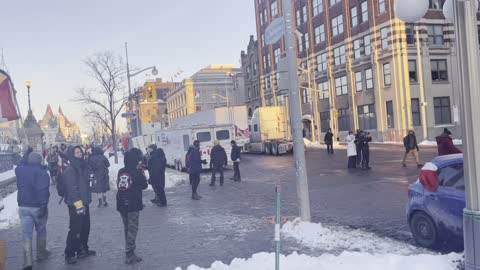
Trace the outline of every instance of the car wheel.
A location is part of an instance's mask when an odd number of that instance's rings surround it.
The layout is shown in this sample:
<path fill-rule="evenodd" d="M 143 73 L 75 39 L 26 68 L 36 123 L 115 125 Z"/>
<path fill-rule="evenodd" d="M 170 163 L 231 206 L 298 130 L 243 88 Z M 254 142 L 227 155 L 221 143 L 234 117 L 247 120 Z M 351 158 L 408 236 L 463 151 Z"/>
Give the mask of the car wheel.
<path fill-rule="evenodd" d="M 422 212 L 416 212 L 412 217 L 410 221 L 410 228 L 414 239 L 420 246 L 428 248 L 435 248 L 439 242 L 438 240 L 439 236 L 435 225 L 433 221 L 426 213 Z"/>

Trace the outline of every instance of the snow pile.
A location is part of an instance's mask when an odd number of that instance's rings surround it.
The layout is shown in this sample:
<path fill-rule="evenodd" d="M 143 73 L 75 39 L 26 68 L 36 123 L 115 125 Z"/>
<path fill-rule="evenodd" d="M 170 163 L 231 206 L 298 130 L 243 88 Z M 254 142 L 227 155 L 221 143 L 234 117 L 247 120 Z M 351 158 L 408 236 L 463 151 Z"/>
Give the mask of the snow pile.
<path fill-rule="evenodd" d="M 306 148 L 311 149 L 325 149 L 327 148 L 326 144 L 325 144 L 318 142 L 313 142 L 305 138 L 303 138 L 304 144 Z M 334 142 L 334 149 L 346 149 L 346 145 L 342 145 Z"/>
<path fill-rule="evenodd" d="M 0 174 L 0 182 L 8 180 L 14 177 L 15 177 L 15 167 L 14 169 L 1 173 Z"/>
<path fill-rule="evenodd" d="M 15 191 L 15 192 L 9 195 L 2 200 L 0 202 L 0 209 L 2 209 L 0 212 L 0 230 L 6 229 L 14 225 L 19 224 L 18 208 L 17 199 L 17 191 Z M 3 210 L 2 208 L 3 205 Z"/>
<path fill-rule="evenodd" d="M 423 141 L 418 145 L 429 146 L 437 146 L 437 142 L 435 141 L 423 140 L 425 141 Z M 461 145 L 459 146 L 463 145 L 463 141 L 459 139 L 453 139 L 453 144 L 456 145 Z"/>
<path fill-rule="evenodd" d="M 324 254 L 319 257 L 312 257 L 295 253 L 285 256 L 281 254 L 280 261 L 281 270 L 383 270 L 423 270 L 427 269 L 444 270 L 454 270 L 461 255 L 452 253 L 447 255 L 426 255 L 426 254 L 410 256 L 405 256 L 389 254 L 375 255 L 367 253 L 360 253 L 344 252 L 337 256 L 330 254 Z M 229 266 L 219 261 L 214 262 L 209 268 L 203 268 L 193 265 L 189 266 L 186 270 L 275 270 L 275 253 L 258 253 L 247 259 L 234 258 Z M 174 270 L 182 270 L 182 268 L 178 267 Z"/>

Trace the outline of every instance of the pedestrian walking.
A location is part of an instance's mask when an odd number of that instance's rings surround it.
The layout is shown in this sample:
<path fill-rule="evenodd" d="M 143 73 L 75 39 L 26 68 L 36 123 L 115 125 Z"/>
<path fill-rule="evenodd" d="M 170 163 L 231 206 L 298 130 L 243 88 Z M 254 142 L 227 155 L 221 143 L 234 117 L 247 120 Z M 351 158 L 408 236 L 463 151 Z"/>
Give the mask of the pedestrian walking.
<path fill-rule="evenodd" d="M 42 156 L 35 152 L 28 154 L 28 160 L 27 164 L 21 164 L 15 168 L 15 173 L 17 181 L 17 200 L 19 208 L 18 211 L 22 227 L 23 235 L 23 253 L 24 259 L 23 270 L 33 269 L 33 251 L 32 246 L 33 230 L 35 227 L 37 238 L 37 261 L 41 261 L 46 259 L 50 256 L 50 252 L 46 249 L 47 243 L 47 232 L 46 228 L 48 216 L 48 205 L 50 193 L 49 194 L 50 179 L 48 174 L 41 166 Z"/>
<path fill-rule="evenodd" d="M 69 217 L 69 229 L 67 237 L 65 253 L 65 259 L 67 264 L 74 264 L 80 259 L 96 255 L 95 251 L 89 249 L 88 243 L 90 231 L 90 216 L 89 205 L 92 199 L 91 194 L 90 171 L 87 162 L 84 158 L 84 152 L 80 146 L 68 148 L 69 167 L 66 167 L 62 175 L 62 185 L 65 191 L 64 200 L 68 207 Z"/>
<path fill-rule="evenodd" d="M 108 206 L 106 195 L 106 192 L 110 190 L 109 171 L 110 164 L 108 160 L 105 156 L 102 147 L 91 147 L 91 153 L 88 159 L 88 164 L 93 174 L 92 192 L 98 194 L 99 208 Z"/>
<path fill-rule="evenodd" d="M 405 153 L 402 162 L 403 167 L 407 167 L 406 161 L 408 154 L 412 154 L 415 159 L 418 168 L 420 168 L 424 165 L 420 163 L 419 156 L 419 148 L 416 137 L 415 132 L 412 128 L 408 132 L 407 136 L 403 137 L 403 141 L 405 149 Z"/>
<path fill-rule="evenodd" d="M 119 170 L 117 178 L 117 210 L 120 214 L 124 225 L 125 247 L 126 256 L 125 261 L 126 264 L 131 264 L 142 261 L 142 258 L 135 254 L 136 244 L 136 239 L 139 228 L 139 214 L 143 207 L 142 191 L 146 189 L 148 186 L 147 180 L 143 171 L 142 159 L 144 154 L 137 148 L 133 148 L 125 152 L 124 161 L 124 165 L 125 167 Z"/>
<path fill-rule="evenodd" d="M 451 131 L 446 128 L 444 128 L 444 130 L 442 134 L 436 137 L 438 153 L 439 157 L 440 156 L 452 154 L 462 153 L 462 151 L 456 147 L 453 143 L 452 135 Z"/>
<path fill-rule="evenodd" d="M 349 169 L 356 168 L 357 151 L 356 148 L 357 148 L 355 136 L 353 133 L 353 131 L 350 131 L 348 136 L 346 138 L 347 146 L 348 166 Z"/>
<path fill-rule="evenodd" d="M 149 155 L 147 162 L 147 168 L 149 173 L 149 177 L 148 182 L 152 187 L 155 194 L 155 198 L 150 201 L 160 207 L 164 207 L 167 206 L 167 201 L 165 193 L 165 181 L 166 159 L 163 149 L 159 148 L 154 144 L 152 144 L 147 148 Z"/>
<path fill-rule="evenodd" d="M 58 174 L 58 167 L 59 159 L 58 152 L 58 148 L 57 146 L 53 146 L 48 152 L 47 157 L 47 163 L 50 175 L 50 178 L 53 186 L 56 182 L 56 178 Z"/>
<path fill-rule="evenodd" d="M 359 139 L 362 134 L 363 131 L 361 129 L 357 129 L 355 136 L 355 141 L 357 156 L 356 161 L 356 165 L 357 167 L 361 167 L 362 155 L 362 146 Z"/>
<path fill-rule="evenodd" d="M 200 149 L 200 142 L 196 139 L 193 144 L 188 151 L 189 153 L 187 157 L 188 163 L 187 161 L 188 167 L 187 167 L 189 175 L 192 182 L 192 200 L 200 200 L 202 197 L 198 195 L 197 191 L 200 181 L 200 174 L 202 170 L 202 164 L 208 164 L 206 160 L 201 160 Z"/>
<path fill-rule="evenodd" d="M 232 140 L 231 143 L 232 150 L 231 151 L 231 160 L 233 161 L 234 169 L 234 174 L 233 178 L 230 178 L 233 180 L 239 182 L 241 181 L 241 178 L 239 166 L 241 161 L 241 150 L 238 146 L 235 140 Z"/>
<path fill-rule="evenodd" d="M 328 154 L 332 154 L 334 153 L 333 146 L 333 140 L 334 134 L 332 132 L 331 128 L 329 128 L 324 137 L 324 141 L 327 146 L 327 152 Z"/>
<path fill-rule="evenodd" d="M 361 167 L 364 170 L 370 170 L 371 168 L 369 165 L 370 156 L 369 149 L 369 142 L 373 141 L 372 140 L 372 137 L 371 137 L 369 132 L 362 131 L 361 135 L 359 136 L 358 143 L 360 144 L 362 156 Z"/>
<path fill-rule="evenodd" d="M 216 178 L 216 177 L 217 172 L 220 176 L 220 186 L 223 186 L 224 182 L 224 167 L 227 166 L 228 158 L 227 160 L 227 155 L 225 149 L 221 146 L 219 141 L 217 140 L 218 141 L 214 141 L 214 146 L 211 151 L 211 154 L 210 167 L 212 171 L 211 181 L 210 186 L 215 186 Z"/>

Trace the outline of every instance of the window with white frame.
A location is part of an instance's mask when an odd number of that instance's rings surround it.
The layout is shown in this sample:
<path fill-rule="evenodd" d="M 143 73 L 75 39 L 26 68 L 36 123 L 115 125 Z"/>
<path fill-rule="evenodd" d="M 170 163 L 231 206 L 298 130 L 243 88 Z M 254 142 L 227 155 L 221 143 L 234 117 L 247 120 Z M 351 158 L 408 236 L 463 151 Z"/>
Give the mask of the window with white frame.
<path fill-rule="evenodd" d="M 276 0 L 272 2 L 271 5 L 271 17 L 276 17 L 278 14 L 278 0 L 277 2 Z"/>
<path fill-rule="evenodd" d="M 304 41 L 305 51 L 309 52 L 308 51 L 310 47 L 310 42 L 309 33 L 307 32 L 302 36 L 304 37 Z"/>
<path fill-rule="evenodd" d="M 385 27 L 381 29 L 381 43 L 382 49 L 387 49 L 388 47 L 388 29 L 389 28 Z"/>
<path fill-rule="evenodd" d="M 343 45 L 334 49 L 334 61 L 335 65 L 340 65 L 345 63 L 346 62 L 345 51 L 345 45 Z"/>
<path fill-rule="evenodd" d="M 353 42 L 354 52 L 354 57 L 355 59 L 359 59 L 361 56 L 361 43 L 359 39 L 358 39 Z"/>
<path fill-rule="evenodd" d="M 363 89 L 363 87 L 362 72 L 360 71 L 356 72 L 355 73 L 355 81 L 356 91 L 362 91 Z"/>
<path fill-rule="evenodd" d="M 308 19 L 307 6 L 303 6 L 302 11 L 303 18 L 303 22 L 301 23 L 304 23 L 308 21 Z"/>
<path fill-rule="evenodd" d="M 445 0 L 429 0 L 429 9 L 440 10 L 442 10 L 443 6 L 445 2 Z"/>
<path fill-rule="evenodd" d="M 342 76 L 342 77 L 335 78 L 335 84 L 336 94 L 337 96 L 346 95 L 348 94 L 348 87 L 347 78 L 346 76 Z"/>
<path fill-rule="evenodd" d="M 321 25 L 315 28 L 314 33 L 315 31 L 315 44 L 318 44 L 325 41 L 325 28 L 324 24 Z"/>
<path fill-rule="evenodd" d="M 297 38 L 297 46 L 299 53 L 302 53 L 304 48 L 303 49 L 303 44 L 302 42 L 303 38 L 301 37 L 299 38 Z"/>
<path fill-rule="evenodd" d="M 312 0 L 313 12 L 313 16 L 316 16 L 323 12 L 323 0 Z"/>
<path fill-rule="evenodd" d="M 319 95 L 319 99 L 321 100 L 330 98 L 329 97 L 329 94 L 328 81 L 326 81 L 318 84 Z"/>
<path fill-rule="evenodd" d="M 309 89 L 307 88 L 302 88 L 302 103 L 305 104 L 310 103 L 310 96 Z"/>
<path fill-rule="evenodd" d="M 443 31 L 443 26 L 441 25 L 429 25 L 427 26 L 428 38 L 428 44 L 431 45 L 442 45 L 444 44 Z"/>
<path fill-rule="evenodd" d="M 299 25 L 301 25 L 301 18 L 302 20 L 301 15 L 301 10 L 296 10 L 296 23 L 297 27 Z"/>
<path fill-rule="evenodd" d="M 259 15 L 260 21 L 260 25 L 263 25 L 265 22 L 263 15 L 263 11 L 264 10 L 260 11 Z"/>
<path fill-rule="evenodd" d="M 366 90 L 370 90 L 374 88 L 373 77 L 372 69 L 370 68 L 371 69 L 366 69 L 365 72 L 366 88 Z"/>
<path fill-rule="evenodd" d="M 264 55 L 263 58 L 263 68 L 266 69 L 267 67 L 267 58 L 268 60 L 267 55 Z"/>
<path fill-rule="evenodd" d="M 358 11 L 357 6 L 351 8 L 351 26 L 354 27 L 358 25 Z"/>
<path fill-rule="evenodd" d="M 383 63 L 383 68 L 384 82 L 384 86 L 390 86 L 391 84 L 391 72 L 390 63 L 385 63 L 384 65 Z"/>
<path fill-rule="evenodd" d="M 386 7 L 385 0 L 379 0 L 378 2 L 378 6 L 379 14 L 383 14 L 386 10 Z"/>
<path fill-rule="evenodd" d="M 377 128 L 377 124 L 375 112 L 375 108 L 374 104 L 370 104 L 368 105 L 362 105 L 357 107 L 359 125 L 360 129 L 365 130 L 370 130 L 375 129 Z"/>
<path fill-rule="evenodd" d="M 371 42 L 370 35 L 366 35 L 366 37 L 365 35 L 363 39 L 364 43 L 363 41 L 364 47 L 364 51 L 366 56 L 371 55 Z"/>
<path fill-rule="evenodd" d="M 359 23 L 367 22 L 368 20 L 368 3 L 369 2 L 366 1 L 362 2 L 360 6 L 361 8 L 361 18 L 360 16 L 361 22 Z"/>
<path fill-rule="evenodd" d="M 444 81 L 448 81 L 447 61 L 444 59 L 440 59 L 442 60 L 431 60 L 431 77 L 433 82 Z"/>
<path fill-rule="evenodd" d="M 405 25 L 406 37 L 406 41 L 408 45 L 412 45 L 415 44 L 415 34 L 414 25 L 412 24 L 407 24 Z"/>
<path fill-rule="evenodd" d="M 332 35 L 335 36 L 336 36 L 343 33 L 344 32 L 343 21 L 343 14 L 341 14 L 336 17 L 332 19 Z"/>
<path fill-rule="evenodd" d="M 317 70 L 320 72 L 327 70 L 327 53 L 323 53 L 323 54 L 318 55 L 316 59 L 317 61 Z"/>
<path fill-rule="evenodd" d="M 282 49 L 278 48 L 274 50 L 274 61 L 275 65 L 277 65 L 280 59 L 281 54 L 281 50 Z"/>

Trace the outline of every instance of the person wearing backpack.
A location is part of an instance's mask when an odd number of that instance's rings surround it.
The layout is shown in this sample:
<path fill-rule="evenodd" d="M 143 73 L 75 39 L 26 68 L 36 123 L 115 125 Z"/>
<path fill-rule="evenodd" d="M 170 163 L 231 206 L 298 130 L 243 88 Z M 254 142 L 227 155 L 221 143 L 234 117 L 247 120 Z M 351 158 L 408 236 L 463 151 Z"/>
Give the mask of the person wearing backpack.
<path fill-rule="evenodd" d="M 105 156 L 103 150 L 99 147 L 92 147 L 91 154 L 88 158 L 88 164 L 92 171 L 93 171 L 94 183 L 92 186 L 92 192 L 99 194 L 98 202 L 99 201 L 98 207 L 107 207 L 108 205 L 106 198 L 106 192 L 110 190 L 109 175 L 109 170 L 110 164 L 108 160 Z"/>
<path fill-rule="evenodd" d="M 62 177 L 57 180 L 62 181 L 56 185 L 60 186 L 59 193 L 63 193 L 65 202 L 68 206 L 69 218 L 69 231 L 67 237 L 65 252 L 65 260 L 67 264 L 74 264 L 80 259 L 96 255 L 95 251 L 89 249 L 88 243 L 90 231 L 90 216 L 89 205 L 92 199 L 91 193 L 90 170 L 84 156 L 84 152 L 80 146 L 68 148 L 67 154 L 69 161 L 69 165 L 63 172 Z"/>
<path fill-rule="evenodd" d="M 148 184 L 143 169 L 142 161 L 143 153 L 137 148 L 133 148 L 125 152 L 124 161 L 125 167 L 119 170 L 117 178 L 117 210 L 121 215 L 124 227 L 125 245 L 126 258 L 125 261 L 126 264 L 131 264 L 142 261 L 142 258 L 135 254 L 136 245 L 136 241 L 139 225 L 139 214 L 143 207 L 142 191 L 148 188 Z"/>

